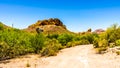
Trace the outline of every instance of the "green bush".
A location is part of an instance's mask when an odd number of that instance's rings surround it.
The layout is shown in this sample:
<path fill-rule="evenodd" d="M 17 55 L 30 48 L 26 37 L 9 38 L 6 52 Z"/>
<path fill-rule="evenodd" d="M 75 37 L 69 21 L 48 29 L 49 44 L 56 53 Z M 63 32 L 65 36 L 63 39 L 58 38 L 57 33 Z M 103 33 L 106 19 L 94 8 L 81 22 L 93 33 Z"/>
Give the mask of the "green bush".
<path fill-rule="evenodd" d="M 4 29 L 4 25 L 0 22 L 0 30 L 3 30 Z"/>
<path fill-rule="evenodd" d="M 44 41 L 45 43 L 45 36 L 44 38 L 43 34 L 36 34 L 35 36 L 31 36 L 31 40 L 30 38 L 31 45 L 34 50 L 35 53 L 40 53 L 40 49 L 41 51 L 44 45 L 45 47 Z"/>
<path fill-rule="evenodd" d="M 50 40 L 46 41 L 46 46 L 42 48 L 44 49 L 41 50 L 41 56 L 52 56 L 57 55 L 57 52 L 61 49 L 63 48 L 59 42 L 55 39 Z"/>
<path fill-rule="evenodd" d="M 12 58 L 17 56 L 22 55 L 33 52 L 33 50 L 31 46 L 31 42 L 28 41 L 30 40 L 29 37 L 32 36 L 27 33 L 16 29 L 6 29 L 2 31 L 0 31 L 1 35 L 0 33 L 0 49 L 2 53 L 0 53 L 0 59 L 4 58 L 8 59 L 6 58 Z"/>
<path fill-rule="evenodd" d="M 0 42 L 0 60 L 1 60 L 5 59 L 10 58 L 9 55 L 9 50 L 10 46 L 6 45 L 8 44 L 4 42 Z"/>
<path fill-rule="evenodd" d="M 107 49 L 109 44 L 107 40 L 103 39 L 97 39 L 95 40 L 93 45 L 96 50 L 96 53 L 101 54 L 105 53 L 105 52 Z"/>
<path fill-rule="evenodd" d="M 68 42 L 66 46 L 67 47 L 71 47 L 79 45 L 79 41 L 71 41 L 73 42 Z"/>
<path fill-rule="evenodd" d="M 109 43 L 109 47 L 112 48 L 116 46 L 115 43 Z"/>
<path fill-rule="evenodd" d="M 61 34 L 61 36 L 60 34 L 58 38 L 57 38 L 60 44 L 61 42 L 62 46 L 65 46 L 68 42 L 73 41 L 73 35 L 69 34 Z"/>
<path fill-rule="evenodd" d="M 86 35 L 86 39 L 84 39 L 89 41 L 89 43 L 93 44 L 93 42 L 95 34 L 86 34 L 85 37 Z"/>
<path fill-rule="evenodd" d="M 120 28 L 117 24 L 113 24 L 112 26 L 108 28 L 106 32 L 107 38 L 107 40 L 111 43 L 115 42 L 117 39 L 120 39 Z"/>
<path fill-rule="evenodd" d="M 101 47 L 108 47 L 109 44 L 107 40 L 103 39 L 104 40 L 99 40 L 98 44 L 100 48 Z"/>
<path fill-rule="evenodd" d="M 57 34 L 48 34 L 47 38 L 53 39 L 53 38 L 57 39 L 59 35 Z"/>
<path fill-rule="evenodd" d="M 115 41 L 116 45 L 116 46 L 120 46 L 120 39 L 119 39 Z"/>
<path fill-rule="evenodd" d="M 99 46 L 98 41 L 99 43 L 99 39 L 97 38 L 95 38 L 93 42 L 93 46 L 94 48 L 98 48 Z"/>
<path fill-rule="evenodd" d="M 93 44 L 94 38 L 98 38 L 99 37 L 98 34 L 95 34 L 95 33 L 88 33 L 88 34 L 84 34 L 84 35 L 82 35 L 75 37 L 75 41 L 86 40 L 89 42 L 89 44 Z M 87 44 L 88 44 L 88 43 Z"/>
<path fill-rule="evenodd" d="M 107 47 L 98 47 L 100 48 L 95 48 L 97 54 L 102 54 L 106 53 Z"/>
<path fill-rule="evenodd" d="M 84 40 L 80 40 L 79 43 L 81 45 L 91 44 L 90 43 L 88 40 L 82 39 Z"/>

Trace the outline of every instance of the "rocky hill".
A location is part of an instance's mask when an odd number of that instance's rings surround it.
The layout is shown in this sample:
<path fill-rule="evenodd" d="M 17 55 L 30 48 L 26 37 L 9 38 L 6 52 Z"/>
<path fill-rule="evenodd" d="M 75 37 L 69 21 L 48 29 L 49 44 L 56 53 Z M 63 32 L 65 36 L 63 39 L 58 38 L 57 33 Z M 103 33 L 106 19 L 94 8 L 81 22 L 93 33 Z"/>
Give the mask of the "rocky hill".
<path fill-rule="evenodd" d="M 27 27 L 29 28 L 25 29 L 26 31 L 31 32 L 36 32 L 36 29 L 39 28 L 43 30 L 43 33 L 64 33 L 71 32 L 67 30 L 65 25 L 57 18 L 51 18 L 47 20 L 38 20 L 36 23 L 29 26 Z"/>

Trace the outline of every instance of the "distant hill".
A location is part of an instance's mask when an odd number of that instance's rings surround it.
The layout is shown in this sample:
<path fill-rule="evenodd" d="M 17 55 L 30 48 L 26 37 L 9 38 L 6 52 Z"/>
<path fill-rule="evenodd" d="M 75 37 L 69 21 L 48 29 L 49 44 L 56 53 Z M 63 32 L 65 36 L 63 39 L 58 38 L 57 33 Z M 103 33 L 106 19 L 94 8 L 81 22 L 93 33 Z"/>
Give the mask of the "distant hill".
<path fill-rule="evenodd" d="M 99 34 L 105 32 L 105 30 L 101 29 L 97 29 L 92 33 L 96 33 Z"/>
<path fill-rule="evenodd" d="M 51 18 L 47 20 L 38 20 L 36 23 L 29 26 L 27 27 L 29 28 L 24 29 L 25 31 L 30 32 L 36 32 L 36 28 L 39 28 L 43 30 L 43 33 L 70 33 L 70 31 L 68 31 L 65 25 L 57 18 Z"/>
<path fill-rule="evenodd" d="M 6 29 L 7 28 L 11 28 L 11 27 L 6 25 L 1 22 L 0 23 L 0 30 Z"/>

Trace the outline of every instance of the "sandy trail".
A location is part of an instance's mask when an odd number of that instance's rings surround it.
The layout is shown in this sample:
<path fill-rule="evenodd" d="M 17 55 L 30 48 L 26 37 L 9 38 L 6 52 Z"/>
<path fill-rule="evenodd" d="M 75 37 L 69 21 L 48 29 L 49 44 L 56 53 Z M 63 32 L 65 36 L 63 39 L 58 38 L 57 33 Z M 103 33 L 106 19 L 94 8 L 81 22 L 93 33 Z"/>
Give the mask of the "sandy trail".
<path fill-rule="evenodd" d="M 17 58 L 8 60 L 3 62 L 3 60 L 0 64 L 0 68 L 27 68 L 27 65 L 26 67 L 27 63 L 31 66 L 28 68 L 120 68 L 120 56 L 116 55 L 115 53 L 111 53 L 109 52 L 105 54 L 99 55 L 101 54 L 95 54 L 95 50 L 94 52 L 93 47 L 92 45 L 81 45 L 79 46 L 73 47 L 64 49 L 59 52 L 57 56 L 47 57 L 39 57 L 39 55 L 27 55 L 21 58 Z"/>

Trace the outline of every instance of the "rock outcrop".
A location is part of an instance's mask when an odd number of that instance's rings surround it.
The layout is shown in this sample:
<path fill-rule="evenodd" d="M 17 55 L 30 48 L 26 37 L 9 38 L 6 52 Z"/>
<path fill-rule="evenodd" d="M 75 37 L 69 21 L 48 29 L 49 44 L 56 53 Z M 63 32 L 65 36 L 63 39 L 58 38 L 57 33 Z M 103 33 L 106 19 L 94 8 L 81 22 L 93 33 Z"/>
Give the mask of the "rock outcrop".
<path fill-rule="evenodd" d="M 61 21 L 57 18 L 51 18 L 47 20 L 38 20 L 36 23 L 29 26 L 27 27 L 29 28 L 25 29 L 26 31 L 31 32 L 36 32 L 36 29 L 39 28 L 43 30 L 43 33 L 64 33 L 71 32 L 67 30 L 66 27 L 62 22 L 63 21 Z"/>
<path fill-rule="evenodd" d="M 66 29 L 66 26 L 64 25 L 63 24 L 58 18 L 53 18 L 55 19 L 51 18 L 47 20 L 39 20 L 34 24 L 31 25 L 27 28 L 37 28 L 35 27 L 39 26 L 52 25 L 60 26 Z"/>

